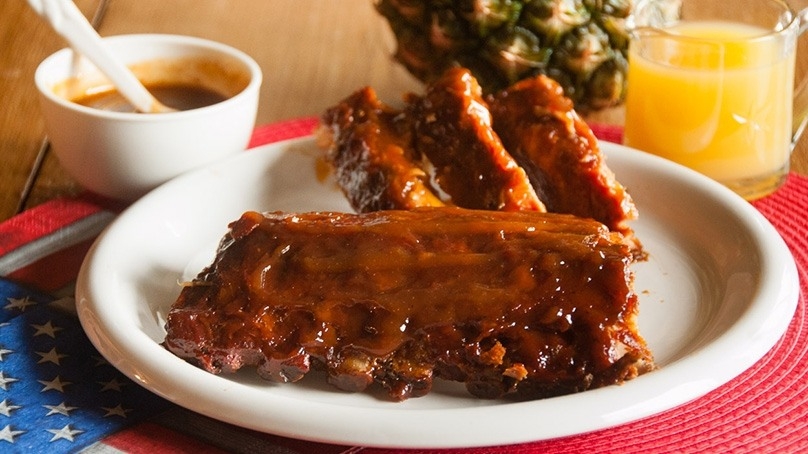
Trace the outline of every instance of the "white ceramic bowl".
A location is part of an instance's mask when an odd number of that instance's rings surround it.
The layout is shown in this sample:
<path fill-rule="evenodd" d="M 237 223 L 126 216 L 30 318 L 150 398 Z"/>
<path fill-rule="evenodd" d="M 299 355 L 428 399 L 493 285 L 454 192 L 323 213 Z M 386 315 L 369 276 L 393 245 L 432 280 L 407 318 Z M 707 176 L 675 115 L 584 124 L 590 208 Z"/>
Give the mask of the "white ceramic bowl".
<path fill-rule="evenodd" d="M 193 81 L 225 93 L 227 100 L 205 107 L 169 113 L 151 114 L 116 112 L 83 106 L 69 100 L 88 88 L 108 83 L 92 64 L 69 49 L 62 49 L 44 60 L 37 69 L 35 76 L 48 137 L 61 164 L 84 188 L 106 197 L 122 200 L 133 200 L 173 177 L 245 149 L 255 124 L 262 73 L 257 63 L 245 53 L 220 43 L 193 37 L 172 35 L 142 34 L 107 37 L 104 42 L 123 62 L 133 68 L 141 80 L 152 78 L 170 81 Z"/>

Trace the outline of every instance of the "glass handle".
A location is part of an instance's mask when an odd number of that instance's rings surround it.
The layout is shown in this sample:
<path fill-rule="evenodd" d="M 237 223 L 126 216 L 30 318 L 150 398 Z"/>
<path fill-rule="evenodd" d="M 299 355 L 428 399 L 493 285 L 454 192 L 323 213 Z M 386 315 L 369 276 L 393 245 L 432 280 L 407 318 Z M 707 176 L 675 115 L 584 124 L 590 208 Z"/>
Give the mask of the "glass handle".
<path fill-rule="evenodd" d="M 793 107 L 792 139 L 791 144 L 792 150 L 796 145 L 800 137 L 808 125 L 808 74 L 802 76 L 802 80 L 795 92 Z M 799 12 L 795 20 L 799 21 L 799 25 L 798 36 L 808 30 L 808 7 Z M 808 52 L 808 49 L 800 49 L 804 52 Z"/>
<path fill-rule="evenodd" d="M 792 149 L 797 143 L 802 134 L 808 125 L 808 77 L 805 77 L 802 84 L 798 89 L 794 102 L 794 111 L 792 135 Z"/>

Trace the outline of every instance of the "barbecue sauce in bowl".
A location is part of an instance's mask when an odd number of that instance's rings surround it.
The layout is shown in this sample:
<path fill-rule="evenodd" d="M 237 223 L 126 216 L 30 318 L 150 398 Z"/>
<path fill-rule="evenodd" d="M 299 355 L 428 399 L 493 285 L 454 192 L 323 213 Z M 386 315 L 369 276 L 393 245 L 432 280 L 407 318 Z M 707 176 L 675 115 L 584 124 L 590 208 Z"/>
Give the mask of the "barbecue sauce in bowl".
<path fill-rule="evenodd" d="M 230 67 L 225 63 L 210 59 L 189 57 L 180 59 L 156 59 L 130 65 L 130 69 L 156 99 L 164 104 L 179 111 L 185 111 L 208 106 L 224 101 L 236 95 L 246 88 L 249 83 L 249 76 L 244 72 Z M 100 73 L 71 78 L 54 87 L 54 93 L 75 103 L 88 107 L 112 112 L 133 113 L 137 111 Z"/>
<path fill-rule="evenodd" d="M 164 83 L 146 87 L 152 95 L 165 105 L 177 110 L 184 111 L 209 106 L 226 100 L 228 97 L 214 90 L 198 85 L 182 83 Z M 116 89 L 107 89 L 86 94 L 71 101 L 84 106 L 108 111 L 132 113 L 137 111 Z"/>

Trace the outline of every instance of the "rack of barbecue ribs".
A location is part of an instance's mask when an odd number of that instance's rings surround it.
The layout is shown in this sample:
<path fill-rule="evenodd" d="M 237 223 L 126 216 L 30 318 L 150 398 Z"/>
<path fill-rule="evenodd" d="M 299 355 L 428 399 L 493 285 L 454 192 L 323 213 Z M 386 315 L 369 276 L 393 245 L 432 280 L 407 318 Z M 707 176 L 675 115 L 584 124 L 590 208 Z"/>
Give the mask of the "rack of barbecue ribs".
<path fill-rule="evenodd" d="M 245 213 L 222 239 L 214 262 L 183 288 L 167 317 L 165 345 L 171 352 L 213 373 L 231 372 L 253 365 L 261 377 L 276 382 L 298 382 L 312 369 L 325 369 L 330 383 L 342 390 L 357 392 L 380 384 L 394 401 L 428 394 L 435 379 L 463 382 L 472 395 L 484 398 L 534 399 L 572 393 L 622 382 L 654 368 L 652 357 L 636 328 L 637 303 L 630 266 L 634 259 L 625 237 L 594 220 L 569 215 L 526 211 L 509 212 L 448 207 L 426 207 L 409 210 L 388 210 L 363 213 Z"/>
<path fill-rule="evenodd" d="M 641 246 L 634 236 L 628 222 L 637 218 L 637 210 L 628 192 L 614 177 L 589 126 L 575 112 L 572 101 L 564 96 L 562 88 L 552 79 L 542 76 L 523 80 L 500 92 L 483 97 L 479 84 L 466 68 L 453 68 L 427 87 L 424 95 L 407 94 L 404 108 L 396 109 L 379 101 L 371 88 L 363 88 L 326 111 L 321 119 L 318 142 L 326 151 L 326 158 L 334 169 L 338 184 L 356 211 L 363 212 L 379 209 L 410 209 L 416 206 L 450 205 L 473 209 L 548 211 L 595 219 L 634 242 L 634 251 L 641 255 Z M 391 148 L 396 148 L 397 165 L 382 165 Z M 362 203 L 371 198 L 374 203 Z"/>

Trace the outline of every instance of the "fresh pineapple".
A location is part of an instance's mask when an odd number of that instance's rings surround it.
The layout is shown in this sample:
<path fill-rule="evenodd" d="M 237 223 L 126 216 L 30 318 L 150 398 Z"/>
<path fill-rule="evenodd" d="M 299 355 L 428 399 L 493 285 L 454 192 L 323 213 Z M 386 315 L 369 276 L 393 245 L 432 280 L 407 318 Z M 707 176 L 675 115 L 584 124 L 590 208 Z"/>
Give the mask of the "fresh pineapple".
<path fill-rule="evenodd" d="M 487 92 L 503 88 L 518 80 L 541 73 L 550 76 L 561 84 L 580 110 L 595 110 L 618 104 L 623 100 L 626 83 L 628 37 L 624 24 L 632 9 L 632 0 L 376 0 L 376 8 L 388 21 L 398 43 L 395 56 L 413 75 L 425 82 L 431 81 L 449 67 L 459 65 L 469 68 Z"/>

